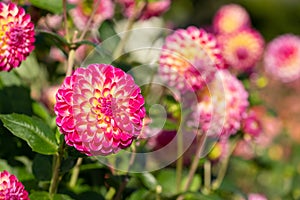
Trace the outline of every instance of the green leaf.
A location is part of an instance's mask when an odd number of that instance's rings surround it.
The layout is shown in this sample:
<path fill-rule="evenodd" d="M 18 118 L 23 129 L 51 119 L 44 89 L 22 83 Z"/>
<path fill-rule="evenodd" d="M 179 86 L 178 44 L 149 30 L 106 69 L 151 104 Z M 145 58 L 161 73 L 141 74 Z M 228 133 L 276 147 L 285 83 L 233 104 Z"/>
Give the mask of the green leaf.
<path fill-rule="evenodd" d="M 50 196 L 48 192 L 44 192 L 38 191 L 36 192 L 34 192 L 28 197 L 32 200 L 73 200 L 72 198 L 67 195 L 63 194 L 56 194 L 52 197 L 54 198 L 50 198 Z"/>
<path fill-rule="evenodd" d="M 138 175 L 138 176 L 143 184 L 145 184 L 143 185 L 149 189 L 154 191 L 156 188 L 158 184 L 156 179 L 151 173 L 147 172 L 139 174 Z"/>
<path fill-rule="evenodd" d="M 52 173 L 52 157 L 50 156 L 43 155 L 37 154 L 34 159 L 33 162 L 32 169 L 32 173 L 33 173 L 37 180 L 42 181 L 47 181 L 51 179 Z"/>
<path fill-rule="evenodd" d="M 37 116 L 39 117 L 46 122 L 48 122 L 49 125 L 51 121 L 51 117 L 46 107 L 40 103 L 38 102 L 33 102 L 32 105 L 33 113 Z"/>
<path fill-rule="evenodd" d="M 33 151 L 43 154 L 47 155 L 56 153 L 58 149 L 58 145 L 56 140 L 55 135 L 49 127 L 48 125 L 47 125 L 39 119 L 32 118 L 28 116 L 20 114 L 14 114 L 0 115 L 0 119 L 1 119 L 5 127 L 10 131 L 16 136 L 26 141 Z"/>
<path fill-rule="evenodd" d="M 34 192 L 30 194 L 29 198 L 32 200 L 51 200 L 48 192 L 41 192 L 37 191 L 39 192 Z"/>
<path fill-rule="evenodd" d="M 30 0 L 30 3 L 35 6 L 41 9 L 43 9 L 49 11 L 53 13 L 58 14 L 62 13 L 63 8 L 62 3 L 62 1 L 60 0 Z"/>
<path fill-rule="evenodd" d="M 49 31 L 39 30 L 37 32 L 38 34 L 50 39 L 51 43 L 52 43 L 57 47 L 62 50 L 65 55 L 67 55 L 66 48 L 67 47 L 71 46 L 70 45 L 65 38 L 55 33 Z"/>

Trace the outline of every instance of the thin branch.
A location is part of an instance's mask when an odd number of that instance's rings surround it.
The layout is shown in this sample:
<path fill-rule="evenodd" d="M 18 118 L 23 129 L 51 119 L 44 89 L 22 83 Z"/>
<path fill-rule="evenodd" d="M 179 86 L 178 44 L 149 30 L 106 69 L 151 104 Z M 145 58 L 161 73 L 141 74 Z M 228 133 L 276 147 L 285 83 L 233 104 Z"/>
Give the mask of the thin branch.
<path fill-rule="evenodd" d="M 79 41 L 83 40 L 87 32 L 88 32 L 91 25 L 94 17 L 96 13 L 99 6 L 100 6 L 101 0 L 97 0 L 96 4 L 94 6 L 91 14 L 81 34 L 79 38 Z"/>

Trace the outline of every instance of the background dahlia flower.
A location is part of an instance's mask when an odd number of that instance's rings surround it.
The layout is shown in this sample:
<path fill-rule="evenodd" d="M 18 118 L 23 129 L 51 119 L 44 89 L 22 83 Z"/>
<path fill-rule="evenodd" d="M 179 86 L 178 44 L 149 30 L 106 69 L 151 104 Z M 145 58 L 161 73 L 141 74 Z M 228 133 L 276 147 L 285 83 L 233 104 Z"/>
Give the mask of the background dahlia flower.
<path fill-rule="evenodd" d="M 85 68 L 78 68 L 72 76 L 67 77 L 58 91 L 56 97 L 55 112 L 57 116 L 57 124 L 64 135 L 67 144 L 73 146 L 78 150 L 88 155 L 107 155 L 118 151 L 131 145 L 132 141 L 139 136 L 142 128 L 143 120 L 145 116 L 144 99 L 139 88 L 135 83 L 132 77 L 121 70 L 110 65 L 102 64 L 92 64 Z"/>
<path fill-rule="evenodd" d="M 267 45 L 266 50 L 264 56 L 264 66 L 266 71 L 271 74 L 278 79 L 284 82 L 288 82 L 296 80 L 300 77 L 300 37 L 295 35 L 289 34 L 279 36 L 274 39 Z"/>
<path fill-rule="evenodd" d="M 241 30 L 250 26 L 250 18 L 248 13 L 242 6 L 235 4 L 229 4 L 221 7 L 216 13 L 213 19 L 213 27 L 214 31 L 218 34 L 226 34 Z"/>
<path fill-rule="evenodd" d="M 159 16 L 163 14 L 165 12 L 170 8 L 171 0 L 156 0 L 154 1 L 148 1 L 145 7 L 139 17 L 139 19 L 144 20 L 146 20 L 152 17 Z M 129 18 L 130 17 L 133 15 L 136 8 L 137 4 L 138 1 L 134 0 L 117 0 L 118 3 L 123 7 L 125 16 Z"/>
<path fill-rule="evenodd" d="M 217 37 L 221 48 L 224 59 L 226 64 L 233 68 L 238 70 L 243 71 L 250 69 L 256 65 L 261 58 L 263 54 L 264 46 L 264 42 L 263 38 L 260 33 L 252 29 L 245 29 L 240 31 L 234 32 L 230 34 L 224 34 Z"/>
<path fill-rule="evenodd" d="M 202 130 L 204 132 L 210 137 L 228 137 L 233 134 L 234 134 L 239 130 L 241 126 L 241 122 L 243 118 L 246 114 L 246 110 L 249 104 L 248 99 L 248 94 L 243 85 L 240 81 L 227 70 L 220 70 L 214 81 L 210 83 L 207 89 L 199 92 L 199 102 L 197 106 L 196 110 L 193 114 L 193 119 L 194 123 L 199 123 Z"/>
<path fill-rule="evenodd" d="M 177 30 L 166 38 L 159 60 L 160 67 L 159 68 L 159 73 L 163 79 L 167 81 L 169 85 L 182 91 L 189 90 L 197 90 L 201 89 L 212 80 L 217 69 L 224 68 L 221 52 L 217 45 L 215 37 L 204 30 L 192 26 L 185 29 L 179 29 Z"/>
<path fill-rule="evenodd" d="M 72 18 L 75 25 L 79 30 L 83 30 L 86 26 L 89 19 L 92 13 L 94 8 L 97 4 L 98 0 L 87 1 L 83 0 L 74 1 L 69 0 L 69 3 L 76 4 L 76 7 L 70 10 L 69 13 Z M 95 15 L 93 16 L 91 28 L 93 29 L 97 29 L 101 24 L 104 20 L 112 18 L 114 14 L 114 3 L 110 0 L 101 0 L 97 8 L 96 9 Z"/>
<path fill-rule="evenodd" d="M 6 4 L 0 2 L 0 64 L 0 71 L 9 71 L 14 68 L 20 66 L 21 62 L 33 51 L 35 38 L 34 37 L 34 26 L 31 20 L 30 15 L 26 14 L 24 9 L 12 3 Z"/>
<path fill-rule="evenodd" d="M 28 196 L 28 192 L 25 189 L 22 183 L 18 181 L 17 177 L 10 173 L 6 171 L 2 171 L 1 173 L 0 171 L 0 200 L 15 200 L 13 199 L 20 200 L 29 200 Z"/>

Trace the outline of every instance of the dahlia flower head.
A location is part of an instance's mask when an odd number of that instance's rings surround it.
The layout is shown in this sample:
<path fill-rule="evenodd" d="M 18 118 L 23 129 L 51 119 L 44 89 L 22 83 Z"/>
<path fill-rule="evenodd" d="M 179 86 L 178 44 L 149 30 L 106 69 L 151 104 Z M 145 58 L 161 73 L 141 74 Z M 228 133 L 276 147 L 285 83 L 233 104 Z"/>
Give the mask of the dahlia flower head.
<path fill-rule="evenodd" d="M 240 81 L 227 70 L 220 70 L 214 81 L 208 85 L 206 89 L 198 92 L 199 102 L 196 108 L 195 112 L 193 112 L 192 117 L 189 123 L 191 127 L 199 125 L 202 131 L 209 137 L 215 138 L 224 137 L 228 137 L 234 134 L 239 130 L 241 126 L 241 122 L 246 113 L 247 108 L 249 104 L 248 99 L 248 94 L 243 85 Z"/>
<path fill-rule="evenodd" d="M 29 200 L 28 196 L 28 192 L 25 190 L 24 185 L 20 182 L 18 181 L 17 177 L 10 173 L 6 171 L 2 171 L 1 173 L 0 171 L 0 200 L 9 200 L 13 199 L 24 200 Z"/>
<path fill-rule="evenodd" d="M 167 37 L 163 46 L 159 60 L 160 67 L 159 68 L 159 73 L 162 79 L 166 81 L 170 87 L 174 87 L 180 91 L 190 91 L 199 90 L 205 87 L 205 85 L 212 81 L 217 70 L 225 67 L 220 50 L 217 44 L 217 40 L 213 35 L 208 33 L 204 30 L 191 26 L 186 29 L 179 29 Z"/>
<path fill-rule="evenodd" d="M 72 18 L 75 25 L 79 30 L 83 30 L 86 26 L 87 22 L 88 22 L 91 15 L 95 6 L 97 5 L 98 0 L 87 1 L 83 0 L 75 0 L 77 1 L 72 0 L 68 0 L 69 3 L 77 5 L 76 6 L 76 7 L 70 10 L 69 13 Z M 104 20 L 113 18 L 114 13 L 114 3 L 110 0 L 101 0 L 99 5 L 96 9 L 95 15 L 93 16 L 91 28 L 93 29 L 97 29 L 101 24 Z"/>
<path fill-rule="evenodd" d="M 144 99 L 139 88 L 135 83 L 133 78 L 121 70 L 110 65 L 104 64 L 92 64 L 84 68 L 80 68 L 76 69 L 73 75 L 66 78 L 58 91 L 56 95 L 56 103 L 54 109 L 57 116 L 56 121 L 61 131 L 65 136 L 66 143 L 89 156 L 94 155 L 106 155 L 114 153 L 131 145 L 134 139 L 138 137 L 142 129 L 143 119 L 145 116 Z"/>
<path fill-rule="evenodd" d="M 264 48 L 264 40 L 258 31 L 249 28 L 245 29 L 239 31 L 228 34 L 222 34 L 217 37 L 219 45 L 220 45 L 225 62 L 229 66 L 237 70 L 242 71 L 246 71 L 253 68 L 258 62 L 261 58 L 263 54 Z"/>
<path fill-rule="evenodd" d="M 237 4 L 229 4 L 221 7 L 216 13 L 213 19 L 213 28 L 216 34 L 226 34 L 235 32 L 245 28 L 250 27 L 251 24 L 249 15 L 247 11 L 241 6 Z"/>
<path fill-rule="evenodd" d="M 34 26 L 32 22 L 29 14 L 26 14 L 24 9 L 20 7 L 13 3 L 3 4 L 5 3 L 0 2 L 0 47 L 0 71 L 9 71 L 20 66 L 21 62 L 33 51 L 35 38 L 34 37 Z"/>
<path fill-rule="evenodd" d="M 252 138 L 256 138 L 261 134 L 263 130 L 262 131 L 262 126 L 261 122 L 258 117 L 254 111 L 249 111 L 246 116 L 242 121 L 242 129 L 245 134 L 250 136 Z"/>
<path fill-rule="evenodd" d="M 292 34 L 286 34 L 279 36 L 274 39 L 267 45 L 264 56 L 264 64 L 265 70 L 276 78 L 284 82 L 288 82 L 296 80 L 300 77 L 300 37 Z"/>
<path fill-rule="evenodd" d="M 148 1 L 146 5 L 139 17 L 139 19 L 144 20 L 150 19 L 152 17 L 156 17 L 161 15 L 166 12 L 169 8 L 171 3 L 171 0 L 156 0 L 152 1 Z M 123 7 L 124 11 L 124 15 L 129 18 L 132 17 L 137 6 L 137 1 L 135 0 L 117 0 L 118 3 Z"/>

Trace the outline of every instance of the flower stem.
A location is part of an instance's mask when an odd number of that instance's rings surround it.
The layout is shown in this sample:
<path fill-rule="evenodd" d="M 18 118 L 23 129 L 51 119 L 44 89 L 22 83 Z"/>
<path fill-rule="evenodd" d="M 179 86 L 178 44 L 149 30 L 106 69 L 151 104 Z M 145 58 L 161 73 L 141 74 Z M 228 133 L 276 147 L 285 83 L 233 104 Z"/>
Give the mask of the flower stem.
<path fill-rule="evenodd" d="M 200 157 L 201 157 L 202 149 L 203 151 L 204 144 L 206 140 L 206 134 L 203 134 L 205 133 L 199 135 L 199 132 L 197 138 L 198 139 L 198 143 L 196 153 L 192 163 L 191 167 L 189 171 L 188 178 L 186 184 L 185 183 L 183 192 L 186 192 L 189 188 L 192 182 L 192 180 L 197 169 Z"/>
<path fill-rule="evenodd" d="M 94 17 L 100 4 L 101 0 L 98 0 L 94 6 L 91 14 L 81 34 L 79 38 L 79 41 L 83 40 L 91 25 Z"/>
<path fill-rule="evenodd" d="M 176 162 L 176 188 L 177 192 L 180 192 L 182 176 L 183 166 L 183 135 L 181 130 L 179 129 L 178 133 L 177 134 L 177 158 L 178 158 Z"/>
<path fill-rule="evenodd" d="M 236 138 L 236 139 L 232 141 L 230 149 L 228 154 L 221 163 L 221 165 L 216 179 L 212 184 L 212 189 L 215 190 L 219 188 L 225 176 L 228 166 L 231 154 L 232 154 L 236 146 L 239 139 L 239 137 Z"/>
<path fill-rule="evenodd" d="M 211 189 L 211 162 L 208 160 L 206 160 L 204 164 L 204 192 L 207 194 L 209 194 Z"/>
<path fill-rule="evenodd" d="M 73 169 L 72 172 L 71 179 L 70 177 L 69 187 L 72 188 L 75 186 L 78 179 L 78 176 L 80 171 L 80 167 L 82 163 L 83 159 L 84 158 L 79 157 L 77 160 L 76 164 Z"/>
<path fill-rule="evenodd" d="M 113 54 L 113 61 L 121 56 L 126 43 L 128 41 L 130 34 L 130 30 L 132 29 L 135 22 L 137 20 L 141 13 L 144 9 L 147 4 L 146 2 L 142 1 L 135 7 L 135 9 L 133 15 L 130 16 L 126 25 L 125 29 L 124 36 L 118 44 L 118 45 L 115 50 Z"/>
<path fill-rule="evenodd" d="M 68 43 L 69 42 L 70 42 L 68 27 L 67 14 L 67 0 L 63 0 L 63 19 L 64 23 L 65 37 Z"/>
<path fill-rule="evenodd" d="M 53 169 L 52 176 L 49 189 L 49 193 L 51 197 L 57 192 L 58 185 L 60 180 L 60 168 L 64 152 L 64 142 L 65 141 L 61 142 L 58 152 L 54 155 L 53 160 Z"/>

